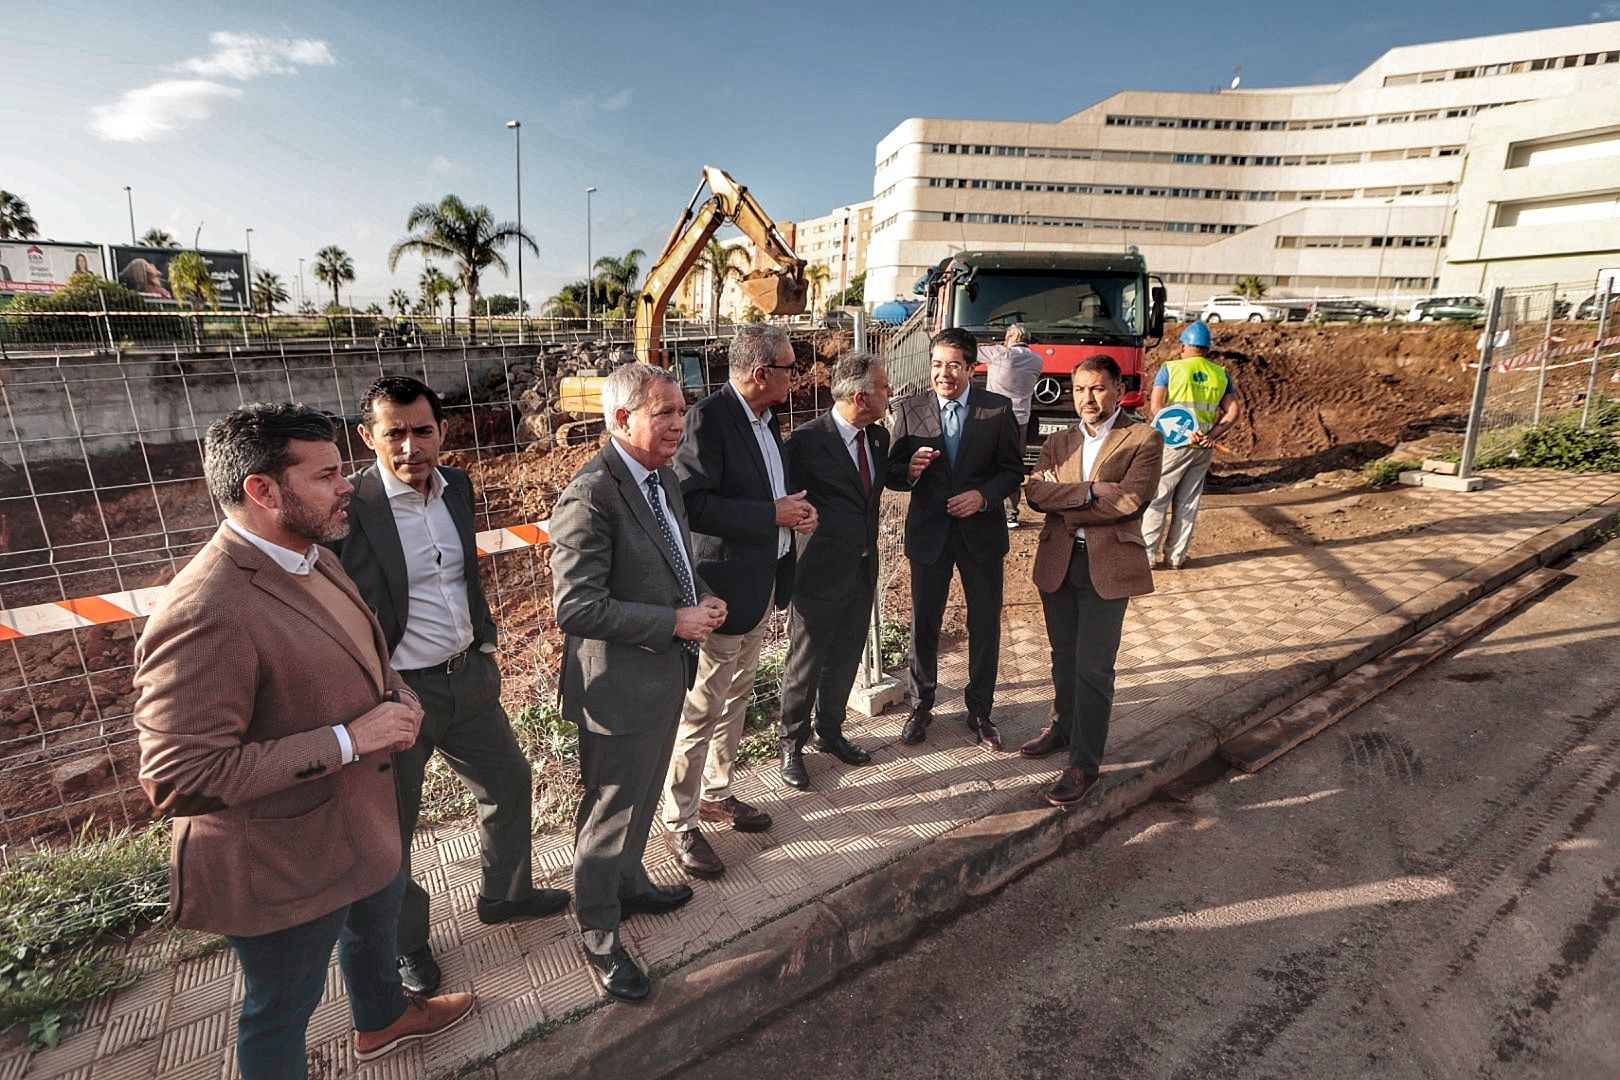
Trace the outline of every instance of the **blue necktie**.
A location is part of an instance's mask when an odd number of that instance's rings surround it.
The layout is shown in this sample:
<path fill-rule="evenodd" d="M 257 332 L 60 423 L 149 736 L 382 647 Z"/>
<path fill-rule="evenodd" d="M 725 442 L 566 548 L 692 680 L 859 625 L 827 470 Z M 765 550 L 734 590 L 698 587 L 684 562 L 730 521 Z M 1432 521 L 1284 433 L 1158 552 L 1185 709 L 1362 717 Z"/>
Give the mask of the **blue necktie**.
<path fill-rule="evenodd" d="M 946 452 L 949 463 L 954 467 L 961 436 L 960 405 L 958 401 L 952 400 L 945 403 L 942 423 Z"/>
<path fill-rule="evenodd" d="M 645 482 L 650 506 L 661 533 L 675 559 L 682 591 L 683 605 L 689 607 L 696 606 L 697 602 L 693 581 L 684 560 L 681 556 L 682 550 L 662 506 L 660 495 L 660 486 L 656 473 L 648 475 Z M 698 642 L 682 639 L 681 646 L 687 652 L 695 656 L 699 650 Z"/>

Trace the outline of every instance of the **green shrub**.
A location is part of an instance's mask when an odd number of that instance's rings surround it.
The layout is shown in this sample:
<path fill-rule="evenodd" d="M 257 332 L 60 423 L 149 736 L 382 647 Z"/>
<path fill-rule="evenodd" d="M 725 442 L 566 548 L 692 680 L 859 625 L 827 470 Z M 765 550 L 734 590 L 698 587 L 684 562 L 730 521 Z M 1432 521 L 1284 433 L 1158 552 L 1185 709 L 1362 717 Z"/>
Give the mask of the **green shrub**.
<path fill-rule="evenodd" d="M 1568 423 L 1555 423 L 1532 428 L 1525 431 L 1514 448 L 1482 458 L 1478 463 L 1479 468 L 1548 468 L 1580 472 L 1589 471 L 1620 472 L 1620 443 L 1610 431 L 1593 428 L 1583 429 Z"/>
<path fill-rule="evenodd" d="M 1397 482 L 1402 472 L 1414 470 L 1421 467 L 1421 463 L 1413 460 L 1388 457 L 1369 463 L 1362 468 L 1361 474 L 1365 483 L 1370 486 L 1386 486 Z"/>

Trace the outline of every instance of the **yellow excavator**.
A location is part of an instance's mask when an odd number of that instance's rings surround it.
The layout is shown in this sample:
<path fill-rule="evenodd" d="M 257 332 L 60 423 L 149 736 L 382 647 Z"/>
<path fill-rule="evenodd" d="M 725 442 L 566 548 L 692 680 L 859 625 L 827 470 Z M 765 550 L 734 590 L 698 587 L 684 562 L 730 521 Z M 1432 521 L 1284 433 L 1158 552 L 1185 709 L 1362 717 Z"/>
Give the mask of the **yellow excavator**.
<path fill-rule="evenodd" d="M 699 185 L 647 275 L 636 302 L 634 322 L 634 350 L 636 359 L 666 368 L 671 361 L 661 342 L 665 313 L 678 286 L 697 261 L 707 243 L 724 224 L 736 225 L 780 270 L 751 270 L 739 284 L 748 302 L 768 315 L 795 315 L 807 310 L 808 284 L 804 275 L 805 261 L 796 257 L 783 235 L 752 194 L 722 169 L 706 165 Z M 600 414 L 600 376 L 569 376 L 559 381 L 559 406 L 578 415 Z M 589 422 L 567 425 L 568 433 L 558 430 L 565 443 L 577 442 L 588 423 L 599 433 L 599 425 Z"/>

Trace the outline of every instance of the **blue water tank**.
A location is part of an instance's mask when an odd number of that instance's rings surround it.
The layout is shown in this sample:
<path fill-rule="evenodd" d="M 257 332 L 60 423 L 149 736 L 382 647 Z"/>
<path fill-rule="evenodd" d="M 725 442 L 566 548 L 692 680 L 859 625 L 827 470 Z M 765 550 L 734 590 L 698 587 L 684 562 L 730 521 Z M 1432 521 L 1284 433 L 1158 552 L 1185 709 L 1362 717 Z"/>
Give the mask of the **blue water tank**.
<path fill-rule="evenodd" d="M 872 317 L 874 321 L 898 325 L 903 322 L 922 306 L 922 301 L 895 299 L 877 305 L 873 310 Z"/>

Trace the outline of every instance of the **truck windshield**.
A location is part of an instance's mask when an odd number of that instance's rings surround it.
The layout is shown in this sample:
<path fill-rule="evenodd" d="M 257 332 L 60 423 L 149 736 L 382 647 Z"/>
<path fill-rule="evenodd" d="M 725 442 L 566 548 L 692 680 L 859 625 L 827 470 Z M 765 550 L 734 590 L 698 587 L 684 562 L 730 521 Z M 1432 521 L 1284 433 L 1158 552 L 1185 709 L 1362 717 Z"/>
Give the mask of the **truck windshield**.
<path fill-rule="evenodd" d="M 980 270 L 967 285 L 956 287 L 955 324 L 969 330 L 999 330 L 1021 321 L 1036 338 L 1056 342 L 1066 337 L 1119 339 L 1141 337 L 1145 330 L 1142 278 L 1132 274 L 1066 273 L 1045 270 L 1028 272 Z"/>

